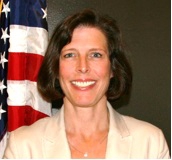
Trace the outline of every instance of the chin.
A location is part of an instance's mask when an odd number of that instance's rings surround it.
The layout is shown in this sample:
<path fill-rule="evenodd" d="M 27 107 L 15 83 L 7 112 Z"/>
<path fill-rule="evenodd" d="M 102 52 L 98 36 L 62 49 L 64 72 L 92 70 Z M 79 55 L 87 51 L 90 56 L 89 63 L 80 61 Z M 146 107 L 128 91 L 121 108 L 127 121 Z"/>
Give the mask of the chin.
<path fill-rule="evenodd" d="M 88 108 L 93 106 L 97 103 L 93 102 L 91 102 L 87 100 L 86 102 L 78 102 L 76 105 L 76 106 L 84 108 Z M 88 104 L 88 102 L 89 102 L 89 103 Z"/>

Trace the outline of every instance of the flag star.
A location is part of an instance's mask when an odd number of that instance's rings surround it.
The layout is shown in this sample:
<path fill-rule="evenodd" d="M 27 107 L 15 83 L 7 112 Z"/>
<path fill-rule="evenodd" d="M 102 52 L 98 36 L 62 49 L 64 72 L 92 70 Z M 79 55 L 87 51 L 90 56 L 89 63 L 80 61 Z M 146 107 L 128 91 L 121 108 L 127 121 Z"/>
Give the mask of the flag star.
<path fill-rule="evenodd" d="M 4 69 L 4 63 L 9 61 L 5 58 L 5 51 L 3 55 L 1 53 L 1 59 L 0 63 L 2 64 L 2 68 Z"/>
<path fill-rule="evenodd" d="M 7 33 L 7 29 L 8 29 L 7 27 L 4 31 L 1 27 L 2 33 L 1 39 L 5 40 L 4 41 L 4 43 L 6 43 L 6 39 L 10 37 Z"/>
<path fill-rule="evenodd" d="M 4 85 L 4 81 L 3 79 L 0 83 L 0 86 L 1 94 L 3 94 L 3 89 L 8 88 Z"/>
<path fill-rule="evenodd" d="M 2 103 L 0 106 L 0 120 L 1 118 L 1 114 L 6 112 L 6 111 L 2 109 Z"/>
<path fill-rule="evenodd" d="M 4 12 L 6 16 L 7 19 L 7 15 L 9 11 L 10 13 L 9 2 L 6 4 L 3 3 L 3 8 L 2 12 Z"/>
<path fill-rule="evenodd" d="M 46 18 L 47 20 L 47 8 L 44 10 L 42 7 L 41 10 L 42 10 L 44 14 L 42 18 L 42 19 Z"/>

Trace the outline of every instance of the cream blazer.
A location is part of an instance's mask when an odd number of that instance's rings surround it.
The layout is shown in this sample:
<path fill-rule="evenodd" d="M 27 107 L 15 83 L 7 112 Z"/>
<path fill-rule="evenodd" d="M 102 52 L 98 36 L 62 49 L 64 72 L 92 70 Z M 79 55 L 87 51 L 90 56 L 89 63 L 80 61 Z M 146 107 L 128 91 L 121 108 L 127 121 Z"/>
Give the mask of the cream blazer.
<path fill-rule="evenodd" d="M 141 159 L 146 158 L 157 159 L 170 158 L 169 153 L 168 147 L 165 139 L 161 130 L 154 126 L 146 122 L 141 121 L 128 116 L 124 116 L 116 112 L 108 102 L 108 107 L 110 115 L 110 122 L 108 138 L 106 154 L 106 158 L 117 159 L 127 159 L 134 158 Z M 39 158 L 43 159 L 45 158 L 49 159 L 53 158 L 70 159 L 71 155 L 68 143 L 66 137 L 64 121 L 64 106 L 54 116 L 50 117 L 44 118 L 36 122 L 32 125 L 28 127 L 29 126 L 22 127 L 12 132 L 11 132 L 7 147 L 5 151 L 4 158 L 8 158 L 12 159 L 16 158 L 18 159 L 23 158 L 27 159 L 32 158 Z"/>

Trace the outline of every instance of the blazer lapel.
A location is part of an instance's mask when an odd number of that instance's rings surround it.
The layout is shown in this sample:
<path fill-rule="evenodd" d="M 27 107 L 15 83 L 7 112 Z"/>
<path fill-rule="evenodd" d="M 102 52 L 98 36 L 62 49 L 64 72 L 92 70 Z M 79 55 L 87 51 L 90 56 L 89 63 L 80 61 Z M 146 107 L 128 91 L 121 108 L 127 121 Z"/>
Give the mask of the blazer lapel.
<path fill-rule="evenodd" d="M 107 145 L 106 158 L 130 158 L 131 147 L 132 141 L 132 136 L 131 136 L 129 131 L 121 115 L 115 111 L 109 103 L 108 102 L 108 107 L 110 115 L 110 123 L 109 130 L 108 141 Z"/>
<path fill-rule="evenodd" d="M 106 158 L 130 158 L 131 147 L 132 141 L 132 137 L 131 137 L 128 129 L 121 115 L 115 111 L 109 103 L 108 102 L 108 107 L 110 115 L 110 123 L 109 130 L 107 147 L 106 154 Z M 58 111 L 57 115 L 53 116 L 56 120 L 52 119 L 52 123 L 50 123 L 44 135 L 42 140 L 43 150 L 44 157 L 49 159 L 52 158 L 59 158 L 70 159 L 71 155 L 68 143 L 66 137 L 64 119 L 64 107 L 63 107 Z"/>
<path fill-rule="evenodd" d="M 43 139 L 43 143 L 44 157 L 49 159 L 52 158 L 60 158 L 69 159 L 71 158 L 71 154 L 70 151 L 66 137 L 64 121 L 64 108 L 62 107 L 58 112 L 56 116 L 54 117 L 58 120 L 53 121 L 51 125 L 53 126 L 48 127 L 47 131 L 44 138 Z"/>

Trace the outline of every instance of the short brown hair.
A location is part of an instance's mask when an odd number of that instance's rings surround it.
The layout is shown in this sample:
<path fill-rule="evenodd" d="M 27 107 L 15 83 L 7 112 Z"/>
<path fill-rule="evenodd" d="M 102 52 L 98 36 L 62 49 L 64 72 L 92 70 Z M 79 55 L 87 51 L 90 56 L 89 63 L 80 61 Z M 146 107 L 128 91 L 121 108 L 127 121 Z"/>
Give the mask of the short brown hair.
<path fill-rule="evenodd" d="M 45 99 L 49 101 L 56 100 L 64 96 L 60 86 L 57 78 L 59 74 L 59 58 L 62 48 L 69 43 L 70 43 L 74 29 L 80 26 L 85 26 L 99 28 L 106 37 L 108 43 L 109 55 L 113 76 L 110 81 L 110 84 L 107 93 L 107 99 L 116 99 L 122 96 L 122 95 L 130 90 L 132 81 L 132 71 L 129 63 L 126 57 L 121 36 L 121 33 L 117 25 L 116 21 L 112 18 L 106 15 L 102 15 L 90 9 L 86 9 L 82 11 L 74 14 L 64 19 L 55 29 L 51 38 L 42 63 L 38 76 L 38 89 L 41 94 Z"/>

